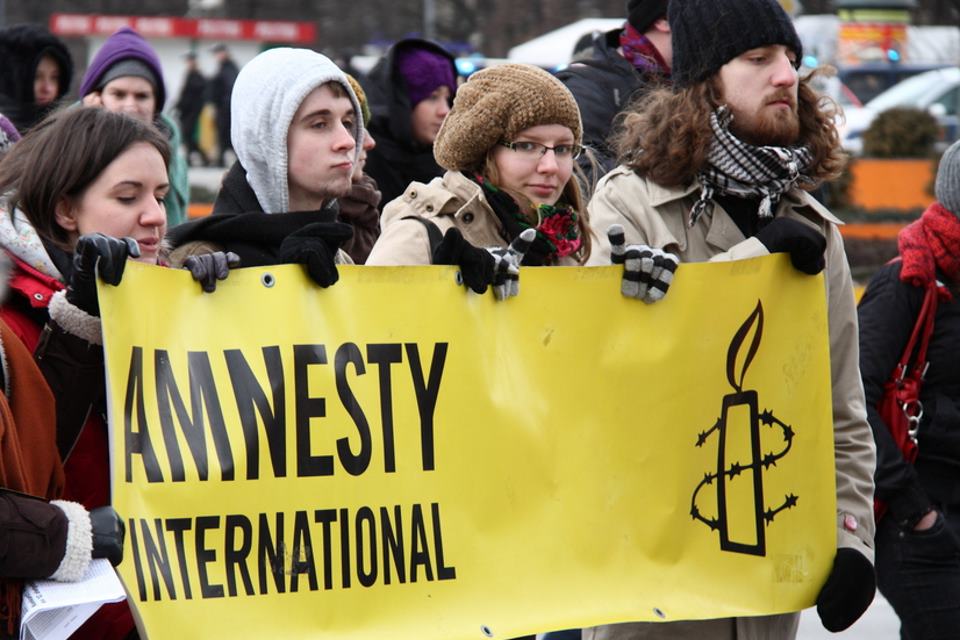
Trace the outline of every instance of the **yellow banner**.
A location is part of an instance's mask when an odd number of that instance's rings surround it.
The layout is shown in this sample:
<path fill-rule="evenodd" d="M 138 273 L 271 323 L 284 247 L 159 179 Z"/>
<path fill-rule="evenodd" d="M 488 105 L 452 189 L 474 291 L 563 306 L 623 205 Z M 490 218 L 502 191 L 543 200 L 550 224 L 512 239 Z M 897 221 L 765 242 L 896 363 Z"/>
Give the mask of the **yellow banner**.
<path fill-rule="evenodd" d="M 121 575 L 145 627 L 153 638 L 506 638 L 545 630 L 631 620 L 678 620 L 785 612 L 810 606 L 828 573 L 836 545 L 830 381 L 823 278 L 799 275 L 782 256 L 730 263 L 682 265 L 665 300 L 651 306 L 619 295 L 620 268 L 523 268 L 520 296 L 501 303 L 454 286 L 454 268 L 341 267 L 341 281 L 327 290 L 314 286 L 297 266 L 237 270 L 212 294 L 203 294 L 185 271 L 129 264 L 120 288 L 101 286 L 109 391 L 114 505 L 128 525 Z"/>

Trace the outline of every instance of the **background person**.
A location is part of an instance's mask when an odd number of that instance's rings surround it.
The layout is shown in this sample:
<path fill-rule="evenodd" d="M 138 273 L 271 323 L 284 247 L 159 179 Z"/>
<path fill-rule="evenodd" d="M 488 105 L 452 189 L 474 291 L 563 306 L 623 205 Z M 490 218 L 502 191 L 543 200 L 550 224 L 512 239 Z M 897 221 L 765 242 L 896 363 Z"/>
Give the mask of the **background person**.
<path fill-rule="evenodd" d="M 82 79 L 79 92 L 84 105 L 102 107 L 108 110 L 126 114 L 148 124 L 153 124 L 165 135 L 171 149 L 167 169 L 170 179 L 170 187 L 164 199 L 167 221 L 171 227 L 185 221 L 189 199 L 189 188 L 186 163 L 180 148 L 180 132 L 175 122 L 162 112 L 166 98 L 162 69 L 159 58 L 153 48 L 141 35 L 131 28 L 123 27 L 109 37 L 95 55 Z"/>
<path fill-rule="evenodd" d="M 450 108 L 457 89 L 457 71 L 453 56 L 438 44 L 422 39 L 406 39 L 397 42 L 386 52 L 367 77 L 365 84 L 372 114 L 369 129 L 378 145 L 369 152 L 365 171 L 375 180 L 382 194 L 381 208 L 401 194 L 412 181 L 427 182 L 443 174 L 443 170 L 434 158 L 433 143 Z"/>
<path fill-rule="evenodd" d="M 73 71 L 73 63 L 66 45 L 41 25 L 23 24 L 0 30 L 0 59 L 3 63 L 0 67 L 0 111 L 9 118 L 20 132 L 24 133 L 47 114 L 70 89 Z"/>
<path fill-rule="evenodd" d="M 198 125 L 202 111 L 207 99 L 207 80 L 198 69 L 196 53 L 192 51 L 185 54 L 186 74 L 182 90 L 175 107 L 179 117 L 182 136 L 187 152 L 188 163 L 192 166 L 207 166 L 209 161 L 198 145 Z"/>
<path fill-rule="evenodd" d="M 590 152 L 582 155 L 579 162 L 591 185 L 617 165 L 616 154 L 609 140 L 614 131 L 617 115 L 627 108 L 631 101 L 640 98 L 651 88 L 669 84 L 672 55 L 670 27 L 666 19 L 668 0 L 627 0 L 626 5 L 627 19 L 622 28 L 598 34 L 593 38 L 592 51 L 557 73 L 557 77 L 571 90 L 578 104 L 583 120 L 585 144 Z"/>
<path fill-rule="evenodd" d="M 375 181 L 364 171 L 368 152 L 376 146 L 376 141 L 367 128 L 371 115 L 365 93 L 353 76 L 347 74 L 346 76 L 357 97 L 361 110 L 363 126 L 362 141 L 352 177 L 352 185 L 349 192 L 339 198 L 339 219 L 353 227 L 353 237 L 344 243 L 343 249 L 356 264 L 364 264 L 373 245 L 380 233 L 379 208 L 381 194 Z"/>
<path fill-rule="evenodd" d="M 226 166 L 233 160 L 228 157 L 228 152 L 233 153 L 232 129 L 231 120 L 232 106 L 232 93 L 239 71 L 238 67 L 232 58 L 228 48 L 222 43 L 217 43 L 211 49 L 219 64 L 217 71 L 210 81 L 210 98 L 215 110 L 215 117 L 218 141 L 218 155 L 217 162 L 218 166 Z"/>
<path fill-rule="evenodd" d="M 873 276 L 859 304 L 860 340 L 860 364 L 867 404 L 867 414 L 877 444 L 876 497 L 886 503 L 888 511 L 879 523 L 876 537 L 878 586 L 901 619 L 901 636 L 913 640 L 954 637 L 960 627 L 960 552 L 960 433 L 956 429 L 960 415 L 960 370 L 956 365 L 960 334 L 960 311 L 956 302 L 960 287 L 960 145 L 956 142 L 943 154 L 935 183 L 936 201 L 914 222 L 899 232 L 899 260 L 888 263 Z M 926 288 L 938 281 L 943 283 L 927 354 L 928 367 L 920 395 L 924 411 L 919 426 L 919 455 L 914 465 L 905 461 L 877 408 L 885 384 L 904 351 L 918 317 Z"/>

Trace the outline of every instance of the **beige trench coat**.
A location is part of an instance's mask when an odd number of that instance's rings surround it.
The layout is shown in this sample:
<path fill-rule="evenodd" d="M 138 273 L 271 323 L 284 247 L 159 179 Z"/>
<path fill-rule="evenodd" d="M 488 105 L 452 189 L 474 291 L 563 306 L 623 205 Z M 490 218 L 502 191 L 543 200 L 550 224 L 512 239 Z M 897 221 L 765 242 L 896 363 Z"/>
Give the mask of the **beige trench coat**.
<path fill-rule="evenodd" d="M 798 219 L 818 229 L 826 237 L 825 274 L 828 309 L 833 400 L 834 440 L 836 463 L 838 547 L 852 547 L 873 561 L 873 540 L 875 529 L 872 507 L 875 446 L 866 417 L 864 394 L 859 369 L 859 350 L 857 316 L 851 276 L 838 226 L 843 223 L 805 192 L 794 189 L 783 196 L 775 214 Z M 769 251 L 755 238 L 746 239 L 731 218 L 718 204 L 711 215 L 705 214 L 692 229 L 688 226 L 690 212 L 700 193 L 699 183 L 684 189 L 667 189 L 640 177 L 626 167 L 618 167 L 601 180 L 588 207 L 591 227 L 597 239 L 588 265 L 610 265 L 610 248 L 605 231 L 614 222 L 623 225 L 627 244 L 642 243 L 674 253 L 684 262 L 733 260 L 766 255 Z M 658 624 L 631 623 L 584 630 L 584 640 L 659 638 L 770 640 L 795 637 L 799 613 L 768 617 Z"/>
<path fill-rule="evenodd" d="M 403 220 L 411 216 L 421 217 L 435 224 L 442 234 L 456 225 L 466 240 L 476 247 L 505 247 L 508 243 L 500 222 L 487 201 L 480 186 L 459 172 L 449 171 L 427 184 L 412 182 L 402 195 L 386 205 L 381 216 L 381 233 L 365 264 L 382 266 L 425 265 L 432 264 L 430 244 L 426 227 L 416 220 Z M 576 261 L 568 256 L 559 260 L 558 265 L 576 265 Z"/>

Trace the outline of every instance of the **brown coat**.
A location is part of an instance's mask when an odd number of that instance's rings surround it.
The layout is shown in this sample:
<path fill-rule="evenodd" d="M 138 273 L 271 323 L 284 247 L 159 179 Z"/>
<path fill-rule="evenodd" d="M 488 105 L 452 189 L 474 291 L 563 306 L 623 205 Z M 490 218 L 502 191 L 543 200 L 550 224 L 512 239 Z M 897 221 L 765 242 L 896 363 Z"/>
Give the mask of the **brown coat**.
<path fill-rule="evenodd" d="M 873 562 L 873 538 L 875 530 L 872 507 L 875 446 L 866 417 L 864 394 L 859 369 L 858 327 L 851 276 L 836 217 L 805 192 L 793 190 L 783 196 L 775 215 L 795 218 L 818 229 L 827 238 L 825 274 L 829 324 L 837 494 L 838 546 L 854 548 Z M 664 188 L 620 166 L 601 180 L 588 207 L 592 230 L 600 240 L 596 242 L 588 265 L 610 265 L 610 248 L 605 231 L 614 222 L 624 226 L 627 244 L 642 243 L 677 254 L 682 262 L 733 260 L 766 255 L 768 250 L 755 238 L 746 239 L 732 219 L 718 204 L 711 215 L 704 215 L 694 228 L 688 226 L 690 212 L 701 190 L 698 183 L 684 189 Z M 584 635 L 585 639 L 667 637 L 654 630 L 658 629 L 672 638 L 732 638 L 754 640 L 793 637 L 798 614 L 736 620 L 736 635 L 716 634 L 697 623 L 685 623 L 683 629 L 670 629 L 670 625 L 627 624 L 601 628 Z M 853 516 L 858 524 L 854 532 L 843 526 L 846 516 Z"/>
<path fill-rule="evenodd" d="M 46 577 L 54 573 L 64 555 L 67 533 L 67 519 L 62 510 L 46 501 L 59 497 L 63 491 L 64 475 L 56 443 L 56 415 L 54 398 L 30 352 L 4 322 L 0 320 L 0 354 L 4 359 L 4 377 L 9 393 L 0 393 L 0 637 L 14 634 L 19 618 L 22 582 L 18 578 Z"/>

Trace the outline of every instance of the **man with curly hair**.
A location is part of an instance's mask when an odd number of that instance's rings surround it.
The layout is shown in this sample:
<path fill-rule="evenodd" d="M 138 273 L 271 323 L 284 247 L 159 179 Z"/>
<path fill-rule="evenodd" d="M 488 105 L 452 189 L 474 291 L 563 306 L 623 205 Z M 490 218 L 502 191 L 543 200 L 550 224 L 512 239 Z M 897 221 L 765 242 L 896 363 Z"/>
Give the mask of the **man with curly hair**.
<path fill-rule="evenodd" d="M 793 24 L 776 0 L 673 0 L 668 11 L 673 50 L 672 89 L 655 90 L 626 116 L 617 144 L 621 165 L 601 180 L 588 208 L 591 225 L 598 238 L 588 264 L 624 263 L 623 294 L 652 303 L 666 295 L 677 263 L 742 259 L 777 252 L 788 253 L 795 268 L 810 275 L 825 271 L 829 324 L 837 498 L 837 550 L 832 571 L 819 593 L 816 606 L 824 627 L 833 632 L 849 627 L 867 609 L 875 593 L 872 502 L 875 447 L 866 418 L 864 395 L 858 369 L 858 331 L 851 276 L 837 225 L 841 222 L 806 192 L 839 174 L 843 161 L 830 103 L 820 98 L 798 71 L 803 49 Z M 615 625 L 584 630 L 584 640 L 652 638 L 779 639 L 796 637 L 798 613 L 760 617 Z"/>

